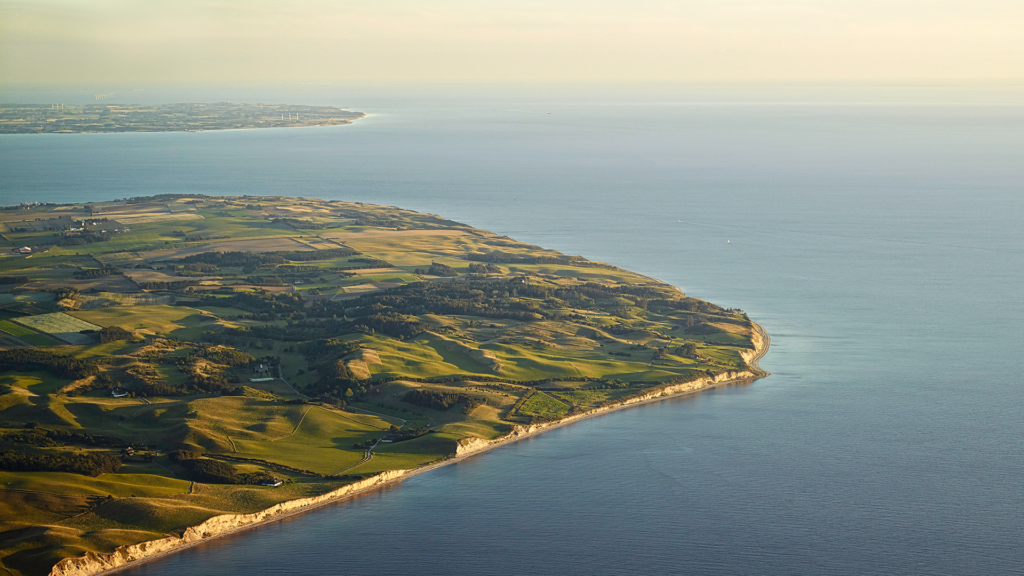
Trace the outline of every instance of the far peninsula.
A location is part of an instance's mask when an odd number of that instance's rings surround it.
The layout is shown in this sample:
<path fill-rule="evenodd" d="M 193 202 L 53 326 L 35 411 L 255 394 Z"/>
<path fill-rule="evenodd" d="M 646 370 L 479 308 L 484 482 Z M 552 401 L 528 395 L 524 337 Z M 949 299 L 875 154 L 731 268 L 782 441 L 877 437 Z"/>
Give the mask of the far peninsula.
<path fill-rule="evenodd" d="M 220 102 L 216 103 L 140 104 L 100 104 L 78 105 L 52 104 L 0 104 L 0 134 L 85 133 L 147 132 L 192 132 L 216 130 L 346 125 L 366 115 L 338 107 L 285 104 L 247 104 Z"/>

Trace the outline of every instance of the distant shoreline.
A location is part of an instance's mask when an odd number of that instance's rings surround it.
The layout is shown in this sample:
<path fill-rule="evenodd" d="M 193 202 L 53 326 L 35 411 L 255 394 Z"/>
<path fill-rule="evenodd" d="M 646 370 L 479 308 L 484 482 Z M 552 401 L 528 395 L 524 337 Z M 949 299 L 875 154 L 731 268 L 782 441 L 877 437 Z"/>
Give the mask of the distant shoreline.
<path fill-rule="evenodd" d="M 242 104 L 221 103 L 185 103 L 152 105 L 122 104 L 54 105 L 0 104 L 0 134 L 80 134 L 190 132 L 298 127 L 313 127 L 347 125 L 368 115 L 333 106 Z"/>
<path fill-rule="evenodd" d="M 123 546 L 110 555 L 89 554 L 85 557 L 68 558 L 55 565 L 50 576 L 101 576 L 113 574 L 156 560 L 213 540 L 236 534 L 274 522 L 311 512 L 331 504 L 343 502 L 399 483 L 405 479 L 456 463 L 506 445 L 585 420 L 623 410 L 690 395 L 726 385 L 751 382 L 771 375 L 759 367 L 759 362 L 770 348 L 770 335 L 760 324 L 750 322 L 760 337 L 748 361 L 751 370 L 723 375 L 724 379 L 703 378 L 694 382 L 664 389 L 643 397 L 596 409 L 547 424 L 516 427 L 511 433 L 490 441 L 480 439 L 465 446 L 466 450 L 457 450 L 455 456 L 430 464 L 395 474 L 386 472 L 357 484 L 369 483 L 354 490 L 339 489 L 336 496 L 326 495 L 314 503 L 297 506 L 293 509 L 273 514 L 255 521 L 242 524 L 217 533 L 203 532 L 199 538 L 187 542 L 189 528 L 180 543 L 167 548 L 146 553 L 147 545 L 158 541 L 145 542 L 131 546 Z M 119 565 L 107 568 L 95 565 L 97 556 L 122 557 L 118 552 L 138 548 L 140 554 Z M 77 565 L 68 570 L 61 567 L 65 562 Z M 269 510 L 294 503 L 299 504 L 300 500 L 280 504 Z M 251 515 L 228 515 L 237 517 L 256 516 L 262 513 Z"/>

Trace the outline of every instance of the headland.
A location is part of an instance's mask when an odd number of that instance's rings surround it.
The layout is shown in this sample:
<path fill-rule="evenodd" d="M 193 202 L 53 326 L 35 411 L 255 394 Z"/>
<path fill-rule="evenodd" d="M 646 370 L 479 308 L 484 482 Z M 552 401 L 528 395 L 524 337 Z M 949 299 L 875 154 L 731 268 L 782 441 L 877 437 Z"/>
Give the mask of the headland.
<path fill-rule="evenodd" d="M 632 406 L 766 375 L 757 364 L 769 345 L 767 334 L 742 312 L 688 297 L 670 285 L 614 266 L 545 249 L 432 215 L 359 203 L 278 197 L 212 197 L 174 195 L 72 205 L 25 204 L 0 210 L 5 255 L 0 260 L 0 447 L 5 504 L 0 562 L 12 574 L 95 574 L 348 497 L 564 425 Z"/>

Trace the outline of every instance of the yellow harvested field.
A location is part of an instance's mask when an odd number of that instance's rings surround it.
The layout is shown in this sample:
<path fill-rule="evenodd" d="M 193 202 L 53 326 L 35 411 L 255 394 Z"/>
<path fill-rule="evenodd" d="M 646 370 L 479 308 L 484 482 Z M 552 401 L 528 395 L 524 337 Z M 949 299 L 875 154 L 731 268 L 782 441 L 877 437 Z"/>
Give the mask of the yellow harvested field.
<path fill-rule="evenodd" d="M 393 268 L 380 268 L 366 269 L 348 270 L 349 273 L 359 276 L 364 276 L 382 274 L 408 273 L 405 269 Z"/>
<path fill-rule="evenodd" d="M 306 214 L 314 214 L 318 213 L 329 214 L 330 212 L 328 209 L 319 207 L 313 207 L 302 205 L 296 205 L 294 206 L 280 206 L 268 207 L 264 209 L 265 212 L 272 215 L 280 215 L 284 216 Z"/>
<path fill-rule="evenodd" d="M 185 277 L 154 270 L 145 269 L 124 270 L 124 275 L 136 282 L 168 282 L 188 280 L 201 281 L 208 280 L 217 277 Z"/>
<path fill-rule="evenodd" d="M 142 256 L 136 252 L 117 252 L 105 254 L 97 254 L 93 256 L 104 265 L 120 267 L 144 262 Z"/>
<path fill-rule="evenodd" d="M 394 230 L 372 229 L 360 232 L 331 232 L 321 235 L 324 237 L 343 241 L 356 240 L 367 238 L 386 237 L 432 236 L 466 236 L 470 233 L 460 230 L 437 229 L 425 230 Z"/>
<path fill-rule="evenodd" d="M 464 255 L 472 251 L 477 251 L 478 241 L 476 237 L 463 234 L 434 234 L 420 235 L 413 234 L 402 236 L 365 236 L 346 240 L 347 245 L 367 255 L 384 260 L 398 266 L 419 266 L 428 267 L 433 260 L 456 267 L 465 266 Z"/>
<path fill-rule="evenodd" d="M 401 285 L 400 283 L 380 282 L 375 283 L 369 283 L 346 287 L 343 289 L 345 293 L 366 293 L 394 288 Z"/>
<path fill-rule="evenodd" d="M 155 222 L 203 219 L 202 215 L 194 213 L 147 213 L 149 214 L 127 215 L 116 215 L 116 221 L 126 225 L 130 224 L 151 223 Z"/>
<path fill-rule="evenodd" d="M 343 244 L 326 239 L 316 238 L 301 238 L 299 241 L 315 249 L 319 250 L 336 249 L 345 247 Z"/>

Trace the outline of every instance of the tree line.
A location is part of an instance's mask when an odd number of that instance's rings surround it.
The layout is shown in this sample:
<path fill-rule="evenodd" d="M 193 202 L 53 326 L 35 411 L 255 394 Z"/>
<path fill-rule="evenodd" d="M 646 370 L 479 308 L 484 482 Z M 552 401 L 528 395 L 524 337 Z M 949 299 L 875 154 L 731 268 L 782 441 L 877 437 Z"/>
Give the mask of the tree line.
<path fill-rule="evenodd" d="M 102 454 L 80 453 L 30 454 L 13 451 L 0 451 L 0 469 L 11 471 L 39 471 L 68 472 L 90 476 L 99 476 L 105 473 L 117 473 L 123 465 L 119 459 Z"/>
<path fill-rule="evenodd" d="M 581 267 L 599 268 L 617 270 L 615 266 L 599 262 L 590 261 L 581 256 L 560 255 L 539 255 L 510 253 L 498 250 L 488 252 L 470 253 L 465 257 L 469 260 L 480 262 L 515 264 L 557 264 Z"/>
<path fill-rule="evenodd" d="M 70 444 L 115 448 L 124 448 L 129 444 L 120 438 L 59 430 L 34 429 L 24 431 L 7 433 L 3 436 L 5 440 L 42 447 L 60 447 Z"/>
<path fill-rule="evenodd" d="M 0 372 L 11 371 L 25 371 L 42 370 L 58 376 L 74 379 L 78 379 L 98 374 L 99 369 L 94 361 L 75 358 L 71 356 L 32 348 L 16 348 L 7 350 L 0 350 Z"/>
<path fill-rule="evenodd" d="M 177 450 L 169 453 L 170 459 L 185 468 L 191 480 L 208 483 L 221 484 L 260 484 L 275 480 L 274 477 L 264 472 L 240 473 L 234 465 L 218 460 L 203 457 L 199 452 L 183 450 Z"/>
<path fill-rule="evenodd" d="M 402 397 L 402 401 L 419 406 L 436 410 L 445 411 L 457 405 L 463 405 L 466 413 L 471 412 L 473 408 L 483 404 L 483 400 L 462 393 L 444 392 L 429 390 L 416 389 L 408 392 Z"/>

